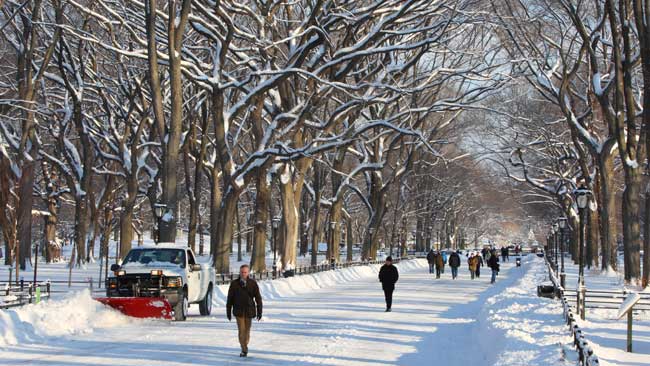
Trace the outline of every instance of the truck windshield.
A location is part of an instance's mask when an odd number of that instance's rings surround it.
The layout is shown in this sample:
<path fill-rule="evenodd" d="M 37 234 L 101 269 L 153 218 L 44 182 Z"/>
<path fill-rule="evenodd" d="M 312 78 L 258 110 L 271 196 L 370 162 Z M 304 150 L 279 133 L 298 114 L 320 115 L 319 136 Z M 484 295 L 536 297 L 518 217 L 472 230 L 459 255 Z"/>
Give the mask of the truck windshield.
<path fill-rule="evenodd" d="M 185 251 L 181 249 L 147 249 L 141 250 L 134 250 L 130 251 L 123 261 L 123 265 L 140 266 L 152 267 L 161 266 L 177 265 L 185 269 Z"/>

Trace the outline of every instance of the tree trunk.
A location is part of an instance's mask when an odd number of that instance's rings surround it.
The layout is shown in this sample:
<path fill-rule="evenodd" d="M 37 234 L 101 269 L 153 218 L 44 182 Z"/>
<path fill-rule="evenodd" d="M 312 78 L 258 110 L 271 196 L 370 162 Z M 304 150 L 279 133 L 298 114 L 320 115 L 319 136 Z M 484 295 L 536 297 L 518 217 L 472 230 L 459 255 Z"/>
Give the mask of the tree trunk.
<path fill-rule="evenodd" d="M 74 229 L 75 237 L 76 257 L 77 259 L 75 263 L 80 264 L 84 261 L 85 257 L 86 246 L 86 237 L 88 224 L 87 203 L 85 197 L 77 197 L 75 205 L 75 225 Z"/>
<path fill-rule="evenodd" d="M 218 237 L 219 213 L 222 202 L 222 193 L 218 178 L 219 176 L 219 170 L 214 166 L 211 171 L 211 182 L 210 217 L 209 223 L 210 241 L 210 254 L 212 257 L 212 262 L 216 267 L 216 260 L 217 246 L 219 241 Z"/>
<path fill-rule="evenodd" d="M 645 197 L 644 237 L 643 275 L 642 285 L 645 289 L 649 284 L 650 278 L 650 182 L 648 182 L 646 186 Z"/>
<path fill-rule="evenodd" d="M 300 250 L 299 254 L 302 256 L 306 256 L 309 251 L 309 226 L 308 228 L 309 213 L 311 210 L 311 206 L 309 200 L 309 194 L 303 190 L 301 207 L 300 224 Z"/>
<path fill-rule="evenodd" d="M 22 174 L 20 178 L 19 195 L 20 198 L 17 212 L 18 224 L 18 239 L 20 247 L 19 258 L 20 269 L 25 271 L 27 259 L 31 261 L 31 247 L 32 243 L 31 236 L 32 209 L 33 203 L 33 189 L 34 167 L 34 162 L 25 160 L 22 169 Z"/>
<path fill-rule="evenodd" d="M 303 184 L 302 184 L 304 177 L 297 176 L 280 182 L 283 220 L 282 221 L 281 265 L 281 270 L 290 270 L 296 268 L 296 259 L 298 239 L 299 213 L 299 198 L 301 197 Z M 285 174 L 289 175 L 290 166 L 285 164 Z"/>
<path fill-rule="evenodd" d="M 317 259 L 318 253 L 318 244 L 320 240 L 321 227 L 320 212 L 320 202 L 322 194 L 322 176 L 320 164 L 314 165 L 314 180 L 313 184 L 314 194 L 314 199 L 312 223 L 312 237 L 311 264 L 312 266 L 317 265 L 318 261 Z"/>
<path fill-rule="evenodd" d="M 55 260 L 59 258 L 60 254 L 60 248 L 57 242 L 56 237 L 57 211 L 56 200 L 52 198 L 47 200 L 48 208 L 48 215 L 44 216 L 44 241 L 46 249 L 45 254 L 46 263 L 50 263 Z"/>
<path fill-rule="evenodd" d="M 640 271 L 640 227 L 639 223 L 640 215 L 640 194 L 639 190 L 640 180 L 640 175 L 639 168 L 632 169 L 627 167 L 626 172 L 626 187 L 623 194 L 623 221 L 624 255 L 624 275 L 626 282 L 630 283 L 639 280 L 641 276 Z"/>
<path fill-rule="evenodd" d="M 230 255 L 232 251 L 232 247 L 234 230 L 233 229 L 239 195 L 231 189 L 225 194 L 218 213 L 217 236 L 216 249 L 214 258 L 216 272 L 223 274 L 230 273 Z"/>
<path fill-rule="evenodd" d="M 123 259 L 132 248 L 132 242 L 134 237 L 133 222 L 133 210 L 125 206 L 120 214 L 120 259 Z"/>
<path fill-rule="evenodd" d="M 589 210 L 588 215 L 588 229 L 587 236 L 586 261 L 585 266 L 590 269 L 593 266 L 598 268 L 598 259 L 599 229 L 599 222 L 598 215 L 597 211 L 593 211 Z"/>
<path fill-rule="evenodd" d="M 617 242 L 616 238 L 617 234 L 616 206 L 615 177 L 613 157 L 609 154 L 598 160 L 599 166 L 599 185 L 600 201 L 599 199 L 600 221 L 599 225 L 602 247 L 602 254 L 601 269 L 606 270 L 608 266 L 615 270 L 617 267 Z"/>
<path fill-rule="evenodd" d="M 266 261 L 267 226 L 269 219 L 269 209 L 271 197 L 271 193 L 270 186 L 267 181 L 266 176 L 267 172 L 264 170 L 260 170 L 257 175 L 254 220 L 253 233 L 253 244 L 251 260 L 251 270 L 258 272 L 262 272 L 266 270 Z"/>
<path fill-rule="evenodd" d="M 353 233 L 352 220 L 348 219 L 346 223 L 347 231 L 346 237 L 347 255 L 347 259 L 346 257 L 347 262 L 352 262 L 353 260 L 353 250 L 354 240 Z"/>
<path fill-rule="evenodd" d="M 341 240 L 342 214 L 343 203 L 340 198 L 332 203 L 330 211 L 330 232 L 328 250 L 330 254 L 329 260 L 334 259 L 338 263 L 340 259 L 340 244 Z"/>

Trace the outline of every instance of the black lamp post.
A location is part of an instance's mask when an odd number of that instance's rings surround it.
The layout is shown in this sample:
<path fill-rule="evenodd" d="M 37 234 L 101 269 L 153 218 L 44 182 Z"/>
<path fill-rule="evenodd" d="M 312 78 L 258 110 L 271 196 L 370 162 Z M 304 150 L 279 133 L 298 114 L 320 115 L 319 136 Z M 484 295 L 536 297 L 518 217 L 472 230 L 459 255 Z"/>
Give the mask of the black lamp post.
<path fill-rule="evenodd" d="M 273 267 L 272 265 L 273 273 L 273 278 L 277 278 L 277 258 L 276 260 L 277 252 L 277 242 L 276 236 L 277 238 L 277 231 L 279 227 L 280 222 L 280 218 L 276 216 L 272 220 L 272 234 L 273 256 Z"/>
<path fill-rule="evenodd" d="M 374 240 L 374 233 L 375 229 L 373 227 L 369 227 L 368 229 L 369 237 L 370 241 L 368 247 L 370 251 L 373 251 L 374 250 L 373 246 Z M 368 259 L 369 261 L 371 257 L 373 260 L 376 259 L 376 249 L 374 253 L 371 253 L 373 252 L 368 253 L 369 257 Z"/>
<path fill-rule="evenodd" d="M 156 235 L 156 239 L 155 241 L 157 244 L 160 240 L 160 231 L 161 221 L 163 217 L 163 216 L 166 212 L 166 208 L 167 208 L 166 204 L 162 203 L 157 203 L 155 204 L 154 205 L 154 213 L 156 217 L 157 221 Z"/>
<path fill-rule="evenodd" d="M 577 303 L 578 311 L 583 321 L 585 318 L 585 302 L 586 288 L 584 280 L 584 266 L 585 244 L 585 237 L 586 209 L 588 208 L 590 200 L 593 194 L 583 183 L 579 188 L 574 191 L 575 200 L 579 210 L 580 222 L 579 266 L 579 277 Z"/>
<path fill-rule="evenodd" d="M 567 218 L 563 217 L 558 218 L 558 223 L 560 231 L 560 238 L 561 248 L 560 246 L 561 255 L 560 253 L 561 263 L 560 282 L 562 287 L 565 288 L 565 277 L 566 277 L 564 265 L 565 240 L 564 233 L 567 226 Z"/>
<path fill-rule="evenodd" d="M 558 240 L 557 236 L 559 229 L 558 223 L 556 221 L 552 226 L 553 237 L 554 255 L 554 265 L 556 273 L 557 273 L 558 266 Z"/>

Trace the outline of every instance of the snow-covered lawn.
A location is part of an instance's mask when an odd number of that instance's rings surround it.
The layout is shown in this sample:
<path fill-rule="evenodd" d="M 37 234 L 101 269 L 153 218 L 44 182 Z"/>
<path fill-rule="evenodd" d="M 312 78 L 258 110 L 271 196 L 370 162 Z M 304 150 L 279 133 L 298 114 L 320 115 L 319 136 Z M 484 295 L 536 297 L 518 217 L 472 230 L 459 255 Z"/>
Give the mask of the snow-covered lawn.
<path fill-rule="evenodd" d="M 352 366 L 391 365 L 561 365 L 562 346 L 567 340 L 559 303 L 534 296 L 536 282 L 543 276 L 544 262 L 530 255 L 521 268 L 505 262 L 495 285 L 490 285 L 487 270 L 479 280 L 471 281 L 465 264 L 461 269 L 459 279 L 453 282 L 449 269 L 439 281 L 428 274 L 426 260 L 416 260 L 399 263 L 401 275 L 396 289 L 392 313 L 384 313 L 383 293 L 376 278 L 378 266 L 359 267 L 262 283 L 261 289 L 265 298 L 264 319 L 260 322 L 254 322 L 249 359 L 240 359 L 235 324 L 225 320 L 223 302 L 224 287 L 218 287 L 212 317 L 200 317 L 195 307 L 187 323 L 130 319 L 91 302 L 88 292 L 70 295 L 65 299 L 9 311 L 0 311 L 0 343 L 0 365 L 61 365 L 310 365 L 315 364 Z"/>
<path fill-rule="evenodd" d="M 626 353 L 626 318 L 617 320 L 617 310 L 607 309 L 597 309 L 587 308 L 585 321 L 578 319 L 578 325 L 582 328 L 586 338 L 592 345 L 601 365 L 610 366 L 627 366 L 650 365 L 650 312 L 638 312 L 634 314 L 633 333 L 633 353 Z M 588 290 L 609 290 L 622 292 L 625 288 L 622 274 L 613 271 L 605 272 L 594 268 L 585 270 L 585 284 Z M 573 264 L 569 257 L 565 257 L 566 289 L 576 290 L 578 279 L 578 266 Z M 575 311 L 575 298 L 568 298 Z"/>

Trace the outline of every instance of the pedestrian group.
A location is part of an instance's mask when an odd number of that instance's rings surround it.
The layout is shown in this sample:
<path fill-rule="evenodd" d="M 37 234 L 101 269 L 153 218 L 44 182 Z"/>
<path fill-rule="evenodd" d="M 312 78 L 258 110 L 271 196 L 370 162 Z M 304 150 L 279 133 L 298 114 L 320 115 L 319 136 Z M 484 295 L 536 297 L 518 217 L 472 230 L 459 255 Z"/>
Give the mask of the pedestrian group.
<path fill-rule="evenodd" d="M 263 308 L 262 297 L 257 282 L 250 277 L 250 267 L 243 264 L 240 268 L 240 277 L 230 283 L 227 299 L 226 314 L 229 321 L 235 316 L 238 329 L 238 336 L 241 349 L 240 357 L 247 357 L 253 318 L 261 321 Z M 499 270 L 499 256 L 495 248 L 484 248 L 481 252 L 473 251 L 466 254 L 468 267 L 471 280 L 480 278 L 481 267 L 486 266 L 491 269 L 491 283 L 495 283 Z M 450 266 L 452 279 L 456 280 L 458 276 L 458 270 L 461 265 L 461 251 L 451 251 L 448 255 L 447 251 L 435 251 L 431 249 L 427 254 L 430 275 L 435 273 L 436 279 L 440 279 L 445 269 L 445 264 Z M 393 295 L 395 285 L 399 279 L 399 273 L 397 267 L 393 265 L 392 257 L 388 256 L 379 272 L 379 277 L 385 297 L 386 307 L 385 312 L 391 312 Z M 509 261 L 509 249 L 504 247 L 500 251 L 502 262 Z M 515 252 L 519 254 L 520 248 L 516 247 Z"/>

